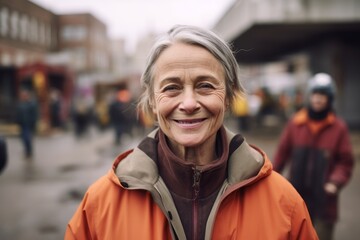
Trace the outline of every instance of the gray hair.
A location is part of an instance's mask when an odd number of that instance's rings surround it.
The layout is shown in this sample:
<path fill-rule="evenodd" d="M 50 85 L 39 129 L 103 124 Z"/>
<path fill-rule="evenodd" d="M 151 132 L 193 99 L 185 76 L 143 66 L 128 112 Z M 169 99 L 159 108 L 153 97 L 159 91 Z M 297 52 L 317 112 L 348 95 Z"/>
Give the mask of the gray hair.
<path fill-rule="evenodd" d="M 154 94 L 154 85 L 153 72 L 155 63 L 163 51 L 175 43 L 182 43 L 200 46 L 208 50 L 220 63 L 223 66 L 225 74 L 226 97 L 231 105 L 236 95 L 244 95 L 245 91 L 240 82 L 238 76 L 238 66 L 232 51 L 227 43 L 214 33 L 208 30 L 193 26 L 180 25 L 176 25 L 156 41 L 149 53 L 146 66 L 141 78 L 141 82 L 144 92 L 140 98 L 138 105 L 138 109 L 148 116 L 153 117 L 151 103 L 153 102 Z"/>

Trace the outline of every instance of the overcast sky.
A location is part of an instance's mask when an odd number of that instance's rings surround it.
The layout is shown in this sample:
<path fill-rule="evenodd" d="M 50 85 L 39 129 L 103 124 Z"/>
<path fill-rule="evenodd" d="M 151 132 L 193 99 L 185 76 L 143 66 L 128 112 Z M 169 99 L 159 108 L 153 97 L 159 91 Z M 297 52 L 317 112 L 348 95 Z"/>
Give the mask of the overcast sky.
<path fill-rule="evenodd" d="M 123 38 L 128 42 L 134 42 L 140 37 L 150 32 L 163 32 L 167 30 L 175 24 L 188 24 L 211 28 L 217 21 L 227 10 L 235 0 L 31 0 L 39 5 L 56 13 L 69 13 L 90 12 L 106 24 L 108 28 L 108 33 L 111 38 Z"/>

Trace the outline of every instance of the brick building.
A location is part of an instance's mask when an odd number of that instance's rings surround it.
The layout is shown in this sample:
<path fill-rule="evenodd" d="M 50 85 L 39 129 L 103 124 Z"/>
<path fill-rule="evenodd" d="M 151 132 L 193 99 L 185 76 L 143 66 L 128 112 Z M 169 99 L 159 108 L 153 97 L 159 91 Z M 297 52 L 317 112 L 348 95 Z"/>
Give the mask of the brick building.
<path fill-rule="evenodd" d="M 10 1 L 6 0 L 0 0 L 0 65 L 5 66 L 20 66 L 32 62 L 43 60 L 46 54 L 50 51 L 55 50 L 57 42 L 57 30 L 56 15 L 53 13 L 29 1 L 21 0 L 14 0 Z"/>
<path fill-rule="evenodd" d="M 75 71 L 81 73 L 98 72 L 110 69 L 110 61 L 108 48 L 109 42 L 107 35 L 107 28 L 104 23 L 89 13 L 69 14 L 58 15 L 28 0 L 0 0 L 0 66 L 22 66 L 26 64 L 38 62 L 47 62 L 49 58 L 51 62 L 60 62 L 72 67 Z"/>
<path fill-rule="evenodd" d="M 58 15 L 58 34 L 59 34 L 57 50 L 69 56 L 70 65 L 78 72 L 85 73 L 99 72 L 107 70 L 110 68 L 109 64 L 110 60 L 108 48 L 109 40 L 107 36 L 107 28 L 105 24 L 89 13 L 81 13 L 77 14 L 68 14 Z"/>

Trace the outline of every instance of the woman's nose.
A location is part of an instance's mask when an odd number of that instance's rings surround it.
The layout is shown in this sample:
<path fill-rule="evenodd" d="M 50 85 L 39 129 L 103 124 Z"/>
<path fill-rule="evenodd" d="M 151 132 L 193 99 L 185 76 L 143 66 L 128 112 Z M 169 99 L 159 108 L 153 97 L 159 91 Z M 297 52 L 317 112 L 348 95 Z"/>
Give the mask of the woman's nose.
<path fill-rule="evenodd" d="M 184 111 L 187 113 L 191 113 L 199 109 L 200 107 L 200 105 L 197 100 L 196 95 L 193 90 L 185 90 L 183 94 L 183 97 L 179 107 L 180 107 L 180 110 Z"/>

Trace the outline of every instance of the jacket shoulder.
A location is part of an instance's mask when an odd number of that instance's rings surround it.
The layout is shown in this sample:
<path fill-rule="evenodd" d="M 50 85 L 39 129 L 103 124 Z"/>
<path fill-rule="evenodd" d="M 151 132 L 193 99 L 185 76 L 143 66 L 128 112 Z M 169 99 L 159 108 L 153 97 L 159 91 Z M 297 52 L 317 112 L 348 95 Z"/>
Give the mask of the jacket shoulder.
<path fill-rule="evenodd" d="M 280 205 L 283 211 L 290 213 L 293 209 L 299 206 L 304 204 L 304 201 L 300 195 L 288 180 L 281 175 L 275 171 L 272 171 L 268 176 L 263 179 L 258 183 L 261 190 L 259 190 L 260 194 L 263 198 L 267 199 L 268 203 L 273 206 Z"/>
<path fill-rule="evenodd" d="M 305 204 L 303 200 L 297 192 L 286 179 L 273 170 L 270 174 L 249 185 L 241 188 L 224 201 L 223 207 L 219 212 L 218 219 L 240 219 L 242 221 L 233 223 L 229 220 L 226 225 L 219 223 L 221 227 L 215 226 L 217 232 L 219 230 L 219 235 L 224 236 L 229 232 L 236 231 L 238 235 L 236 239 L 316 239 L 316 234 L 313 229 L 310 217 Z M 259 232 L 259 226 L 261 226 L 261 232 Z M 254 218 L 254 221 L 249 220 Z"/>
<path fill-rule="evenodd" d="M 335 117 L 335 121 L 334 122 L 337 126 L 343 130 L 348 131 L 348 128 L 346 123 L 343 119 L 339 117 Z"/>
<path fill-rule="evenodd" d="M 305 219 L 309 219 L 309 214 L 305 203 L 303 199 L 297 191 L 289 181 L 277 172 L 272 171 L 270 175 L 263 179 L 262 183 L 260 197 L 266 199 L 265 202 L 261 201 L 260 205 L 266 205 L 267 207 L 280 210 L 289 220 L 296 218 Z"/>
<path fill-rule="evenodd" d="M 302 199 L 300 195 L 289 181 L 283 176 L 277 172 L 275 171 L 271 171 L 273 172 L 269 175 L 269 179 L 268 180 L 271 187 L 277 188 L 279 194 L 283 194 L 290 200 L 296 201 L 294 200 L 301 200 L 302 202 Z"/>
<path fill-rule="evenodd" d="M 109 178 L 108 174 L 102 176 L 94 182 L 89 186 L 87 192 L 91 194 L 98 195 L 98 194 L 102 195 L 105 191 L 106 192 L 111 188 L 116 186 Z"/>

